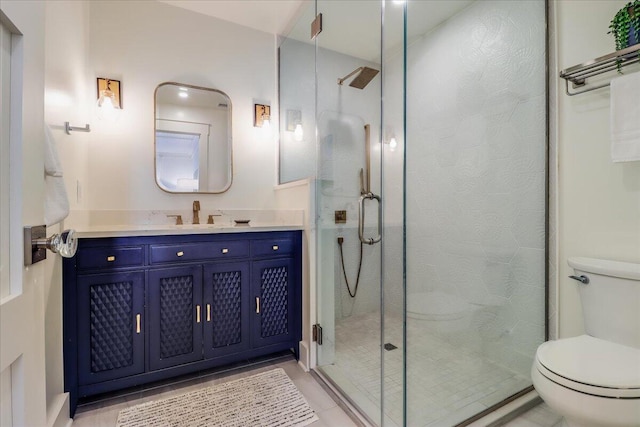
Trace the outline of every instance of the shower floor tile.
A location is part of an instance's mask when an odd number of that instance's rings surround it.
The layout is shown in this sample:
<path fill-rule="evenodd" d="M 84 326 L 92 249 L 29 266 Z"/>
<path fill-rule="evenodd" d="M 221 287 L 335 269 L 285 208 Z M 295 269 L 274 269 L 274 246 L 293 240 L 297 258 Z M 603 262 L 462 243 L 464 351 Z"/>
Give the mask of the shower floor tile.
<path fill-rule="evenodd" d="M 479 412 L 530 385 L 530 379 L 496 363 L 479 354 L 454 344 L 434 334 L 425 333 L 416 322 L 407 322 L 407 390 L 408 426 L 422 427 L 451 426 Z M 335 362 L 322 370 L 341 388 L 358 392 L 349 397 L 375 421 L 380 420 L 380 404 L 381 388 L 380 379 L 381 357 L 384 357 L 384 405 L 385 425 L 402 425 L 403 381 L 402 374 L 403 352 L 402 321 L 400 317 L 386 315 L 384 342 L 393 344 L 397 349 L 390 351 L 381 348 L 379 313 L 370 313 L 336 320 Z"/>

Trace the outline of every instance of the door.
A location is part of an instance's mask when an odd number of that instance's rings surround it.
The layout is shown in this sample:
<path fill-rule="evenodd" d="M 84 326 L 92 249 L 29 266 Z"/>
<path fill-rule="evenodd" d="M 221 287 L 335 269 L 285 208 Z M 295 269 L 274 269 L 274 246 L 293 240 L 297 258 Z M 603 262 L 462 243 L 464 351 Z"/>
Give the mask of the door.
<path fill-rule="evenodd" d="M 294 309 L 293 304 L 294 296 L 291 284 L 294 279 L 293 258 L 281 258 L 279 259 L 265 260 L 253 262 L 252 267 L 251 291 L 252 301 L 251 305 L 253 309 L 251 329 L 252 339 L 252 347 L 257 348 L 292 340 L 294 335 Z"/>
<path fill-rule="evenodd" d="M 383 189 L 382 161 L 391 148 L 391 138 L 400 134 L 400 129 L 382 126 L 381 95 L 383 76 L 381 60 L 381 29 L 382 1 L 335 2 L 330 0 L 317 0 L 317 12 L 323 14 L 323 30 L 316 38 L 316 117 L 318 144 L 316 200 L 317 259 L 316 292 L 317 322 L 322 329 L 322 339 L 317 341 L 317 369 L 341 390 L 349 390 L 349 399 L 375 425 L 383 424 L 383 388 L 382 379 L 384 344 L 383 324 L 384 318 L 383 267 L 386 262 L 382 250 L 387 238 L 382 236 L 382 207 L 387 201 Z M 356 31 L 354 25 L 345 25 L 347 20 L 355 20 L 368 31 Z M 402 340 L 394 339 L 389 343 L 400 349 Z M 393 257 L 401 259 L 402 251 L 396 251 Z M 401 186 L 395 186 L 393 193 L 401 193 Z M 393 388 L 401 390 L 397 381 Z M 390 370 L 383 378 L 389 378 Z M 402 352 L 396 349 L 394 355 Z"/>
<path fill-rule="evenodd" d="M 155 370 L 199 360 L 203 357 L 202 345 L 203 321 L 202 298 L 202 265 L 170 268 L 149 271 L 147 295 L 149 314 L 149 353 L 150 369 Z"/>
<path fill-rule="evenodd" d="M 132 375 L 144 372 L 144 272 L 128 272 L 126 273 L 113 273 L 79 276 L 77 281 L 78 301 L 77 314 L 78 336 L 78 379 L 80 386 Z"/>
<path fill-rule="evenodd" d="M 250 289 L 249 266 L 248 262 L 238 262 L 234 263 L 220 263 L 204 265 L 204 355 L 206 359 L 235 353 L 248 349 L 250 344 L 249 325 Z"/>
<path fill-rule="evenodd" d="M 24 2 L 2 2 L 0 18 L 0 78 L 1 82 L 0 171 L 0 325 L 0 426 L 43 425 L 47 424 L 44 323 L 44 262 L 25 269 L 22 254 L 23 226 L 41 224 L 44 218 L 43 205 L 44 195 L 43 162 L 40 156 L 44 134 L 43 124 L 44 84 L 44 4 L 30 4 L 26 6 Z M 29 112 L 23 118 L 22 111 Z"/>

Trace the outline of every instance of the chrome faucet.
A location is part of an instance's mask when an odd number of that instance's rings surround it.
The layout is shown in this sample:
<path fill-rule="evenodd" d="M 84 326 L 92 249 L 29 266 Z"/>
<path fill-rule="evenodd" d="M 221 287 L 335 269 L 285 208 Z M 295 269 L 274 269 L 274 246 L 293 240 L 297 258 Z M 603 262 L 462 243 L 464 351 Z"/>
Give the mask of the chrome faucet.
<path fill-rule="evenodd" d="M 200 202 L 196 200 L 196 201 L 193 202 L 193 219 L 192 224 L 198 224 L 200 223 L 199 220 Z"/>

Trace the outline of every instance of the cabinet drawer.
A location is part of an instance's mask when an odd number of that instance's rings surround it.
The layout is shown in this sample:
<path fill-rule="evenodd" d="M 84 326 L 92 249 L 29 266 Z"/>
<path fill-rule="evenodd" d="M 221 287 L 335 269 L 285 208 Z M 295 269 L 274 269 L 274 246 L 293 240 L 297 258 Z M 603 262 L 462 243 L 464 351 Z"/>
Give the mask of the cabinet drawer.
<path fill-rule="evenodd" d="M 108 247 L 84 248 L 77 252 L 77 265 L 79 269 L 102 268 L 130 267 L 144 265 L 144 251 L 142 246 L 135 246 L 133 247 Z"/>
<path fill-rule="evenodd" d="M 251 252 L 253 257 L 269 256 L 290 254 L 295 251 L 295 244 L 293 239 L 287 238 L 275 238 L 271 239 L 251 240 Z"/>
<path fill-rule="evenodd" d="M 226 242 L 213 242 L 184 244 L 164 245 L 152 245 L 150 248 L 150 259 L 152 264 L 171 262 L 189 261 L 237 257 L 248 257 L 249 253 L 249 247 L 247 241 L 228 241 Z"/>

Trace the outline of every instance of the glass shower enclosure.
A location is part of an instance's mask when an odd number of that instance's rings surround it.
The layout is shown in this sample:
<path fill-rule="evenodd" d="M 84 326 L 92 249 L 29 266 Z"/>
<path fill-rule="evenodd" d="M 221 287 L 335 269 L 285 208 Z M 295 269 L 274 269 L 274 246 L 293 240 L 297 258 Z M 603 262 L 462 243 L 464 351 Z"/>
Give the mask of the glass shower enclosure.
<path fill-rule="evenodd" d="M 530 370 L 536 348 L 546 338 L 547 152 L 546 4 L 545 0 L 349 1 L 317 0 L 299 20 L 298 26 L 280 46 L 281 128 L 288 108 L 314 111 L 302 122 L 316 134 L 296 146 L 291 135 L 281 136 L 280 180 L 284 182 L 310 175 L 315 176 L 316 286 L 317 321 L 323 327 L 323 342 L 317 346 L 317 370 L 374 424 L 388 426 L 461 426 L 531 387 Z M 309 41 L 309 24 L 319 12 L 323 17 L 323 31 Z"/>

